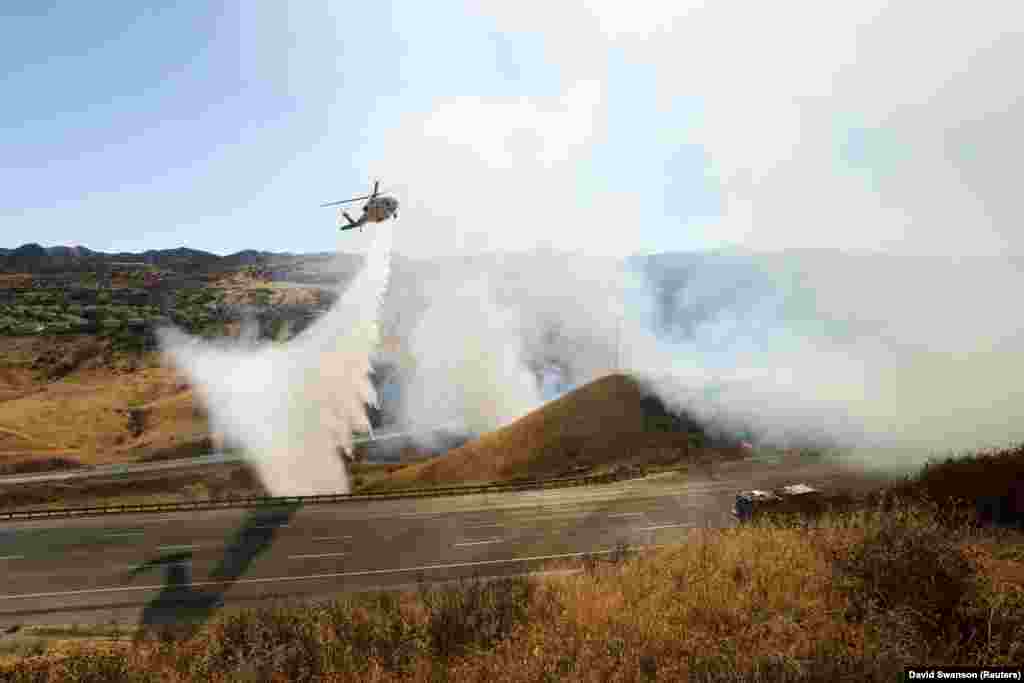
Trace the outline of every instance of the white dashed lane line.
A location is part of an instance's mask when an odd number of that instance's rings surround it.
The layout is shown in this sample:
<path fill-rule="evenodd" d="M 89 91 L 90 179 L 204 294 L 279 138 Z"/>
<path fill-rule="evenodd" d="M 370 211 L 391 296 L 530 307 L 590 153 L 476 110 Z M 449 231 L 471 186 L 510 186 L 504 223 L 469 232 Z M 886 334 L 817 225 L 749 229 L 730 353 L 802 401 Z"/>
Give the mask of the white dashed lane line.
<path fill-rule="evenodd" d="M 11 555 L 7 556 L 0 556 L 0 560 L 13 560 L 24 559 L 24 555 Z"/>
<path fill-rule="evenodd" d="M 484 540 L 462 542 L 453 544 L 453 547 L 460 547 L 493 544 L 505 542 L 505 538 L 493 538 Z"/>
<path fill-rule="evenodd" d="M 345 540 L 354 538 L 350 535 L 342 535 L 338 536 L 327 536 L 313 537 L 312 540 L 315 541 Z"/>
<path fill-rule="evenodd" d="M 306 554 L 294 555 L 290 555 L 288 559 L 315 559 L 346 556 L 351 553 L 345 552 L 338 552 L 336 553 Z"/>
<path fill-rule="evenodd" d="M 163 552 L 175 551 L 192 550 L 198 550 L 200 546 L 196 545 L 166 545 L 164 546 L 158 546 L 156 551 Z"/>

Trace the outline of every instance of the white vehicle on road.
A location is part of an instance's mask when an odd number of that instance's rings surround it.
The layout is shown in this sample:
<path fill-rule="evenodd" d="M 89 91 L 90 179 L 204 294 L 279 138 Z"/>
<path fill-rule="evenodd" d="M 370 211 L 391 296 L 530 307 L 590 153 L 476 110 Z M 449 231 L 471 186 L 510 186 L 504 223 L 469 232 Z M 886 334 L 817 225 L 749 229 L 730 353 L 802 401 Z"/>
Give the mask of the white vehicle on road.
<path fill-rule="evenodd" d="M 797 496 L 820 493 L 819 490 L 802 483 L 787 486 L 775 491 L 755 490 L 744 491 L 736 495 L 736 501 L 732 513 L 741 522 L 749 521 L 753 516 L 756 508 L 760 507 L 767 503 L 776 502 Z"/>

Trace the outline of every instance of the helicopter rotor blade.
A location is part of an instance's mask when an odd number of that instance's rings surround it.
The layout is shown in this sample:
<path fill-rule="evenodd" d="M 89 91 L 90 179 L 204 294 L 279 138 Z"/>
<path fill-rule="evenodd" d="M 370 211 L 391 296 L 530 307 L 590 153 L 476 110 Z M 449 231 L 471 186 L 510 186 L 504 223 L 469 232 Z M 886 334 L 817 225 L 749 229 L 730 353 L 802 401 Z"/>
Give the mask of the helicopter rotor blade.
<path fill-rule="evenodd" d="M 358 201 L 371 198 L 371 194 L 366 196 L 356 197 L 351 199 L 338 201 L 322 204 L 319 206 L 323 207 L 327 207 L 351 202 Z"/>
<path fill-rule="evenodd" d="M 374 187 L 372 195 L 370 195 L 374 197 L 377 196 L 379 187 L 379 180 L 375 180 Z"/>

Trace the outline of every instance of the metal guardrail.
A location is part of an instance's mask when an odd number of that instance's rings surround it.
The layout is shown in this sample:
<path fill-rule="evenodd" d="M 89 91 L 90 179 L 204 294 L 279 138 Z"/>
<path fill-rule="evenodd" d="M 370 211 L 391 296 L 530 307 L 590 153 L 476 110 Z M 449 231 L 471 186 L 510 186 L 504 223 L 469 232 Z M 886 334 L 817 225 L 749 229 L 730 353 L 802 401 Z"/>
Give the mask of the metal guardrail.
<path fill-rule="evenodd" d="M 102 516 L 111 514 L 171 512 L 293 505 L 328 504 L 373 500 L 387 500 L 442 497 L 485 493 L 562 488 L 607 483 L 644 476 L 642 472 L 629 471 L 532 481 L 410 489 L 348 494 L 332 494 L 286 497 L 259 497 L 212 499 L 187 502 L 165 503 L 148 503 L 70 508 L 30 509 L 0 511 L 0 520 L 24 520 L 69 517 Z"/>

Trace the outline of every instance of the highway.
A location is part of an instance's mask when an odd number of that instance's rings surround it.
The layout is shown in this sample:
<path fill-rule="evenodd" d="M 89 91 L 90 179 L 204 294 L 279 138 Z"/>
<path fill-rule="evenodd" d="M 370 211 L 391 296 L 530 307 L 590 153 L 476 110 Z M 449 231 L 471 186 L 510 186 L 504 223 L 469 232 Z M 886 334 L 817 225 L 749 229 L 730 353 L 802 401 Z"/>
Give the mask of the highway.
<path fill-rule="evenodd" d="M 0 486 L 6 485 L 62 481 L 104 476 L 137 474 L 201 466 L 236 463 L 244 462 L 244 456 L 225 453 L 212 453 L 201 456 L 161 461 L 138 463 L 122 463 L 94 466 L 71 470 L 33 474 L 24 474 L 0 476 Z M 430 434 L 448 434 L 447 427 L 442 427 L 424 432 L 400 431 L 378 432 L 371 436 L 358 437 L 353 440 L 354 445 L 365 445 L 373 449 L 367 456 L 367 462 L 392 462 L 396 459 L 387 457 L 386 449 L 390 443 L 399 440 L 412 441 L 416 436 L 425 437 Z"/>
<path fill-rule="evenodd" d="M 612 550 L 620 543 L 643 546 L 682 542 L 693 527 L 734 525 L 730 512 L 737 490 L 772 487 L 798 482 L 826 488 L 857 476 L 830 463 L 758 463 L 747 461 L 718 465 L 715 472 L 672 473 L 593 487 L 483 494 L 431 499 L 369 500 L 292 508 L 136 514 L 99 518 L 11 522 L 0 525 L 0 626 L 91 623 L 155 624 L 207 617 L 222 605 L 255 605 L 273 597 L 322 599 L 348 591 L 407 586 L 421 579 L 434 582 L 478 575 L 495 576 L 536 571 L 557 560 L 579 561 L 581 554 Z"/>

